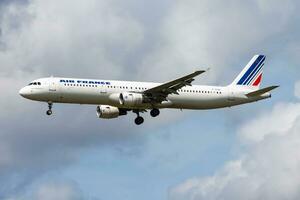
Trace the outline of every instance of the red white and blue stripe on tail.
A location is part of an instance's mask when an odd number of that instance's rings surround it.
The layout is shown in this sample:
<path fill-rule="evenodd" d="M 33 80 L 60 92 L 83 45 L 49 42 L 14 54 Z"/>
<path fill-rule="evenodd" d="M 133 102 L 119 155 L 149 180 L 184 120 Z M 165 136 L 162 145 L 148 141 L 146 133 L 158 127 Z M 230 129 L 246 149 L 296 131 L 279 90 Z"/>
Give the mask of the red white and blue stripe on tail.
<path fill-rule="evenodd" d="M 264 63 L 266 58 L 266 56 L 262 55 L 255 55 L 239 75 L 234 81 L 232 84 L 236 85 L 240 85 L 249 86 L 259 87 L 262 79 L 262 75 Z"/>

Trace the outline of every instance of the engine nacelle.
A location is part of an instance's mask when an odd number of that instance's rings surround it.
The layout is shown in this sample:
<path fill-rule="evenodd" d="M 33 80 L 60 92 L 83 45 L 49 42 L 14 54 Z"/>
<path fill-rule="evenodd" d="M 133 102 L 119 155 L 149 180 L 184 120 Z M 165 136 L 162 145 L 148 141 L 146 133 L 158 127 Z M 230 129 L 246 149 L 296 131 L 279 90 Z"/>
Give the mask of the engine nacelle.
<path fill-rule="evenodd" d="M 138 93 L 133 93 L 123 92 L 125 93 L 120 93 L 119 98 L 119 102 L 121 105 L 128 106 L 137 106 L 143 104 L 143 95 Z"/>
<path fill-rule="evenodd" d="M 105 105 L 99 105 L 101 106 L 97 106 L 97 115 L 99 118 L 103 118 L 107 119 L 116 118 L 120 115 L 120 111 L 119 108 L 113 106 Z"/>

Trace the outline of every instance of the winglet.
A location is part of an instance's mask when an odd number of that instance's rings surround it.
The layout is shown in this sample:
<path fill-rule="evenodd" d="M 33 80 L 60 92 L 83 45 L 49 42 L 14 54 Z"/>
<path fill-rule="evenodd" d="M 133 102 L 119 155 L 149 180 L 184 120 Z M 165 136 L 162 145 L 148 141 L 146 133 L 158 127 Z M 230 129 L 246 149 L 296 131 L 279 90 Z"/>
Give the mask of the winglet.
<path fill-rule="evenodd" d="M 259 90 L 253 91 L 255 92 L 251 92 L 245 95 L 248 97 L 254 97 L 259 96 L 268 92 L 280 86 L 270 86 Z"/>

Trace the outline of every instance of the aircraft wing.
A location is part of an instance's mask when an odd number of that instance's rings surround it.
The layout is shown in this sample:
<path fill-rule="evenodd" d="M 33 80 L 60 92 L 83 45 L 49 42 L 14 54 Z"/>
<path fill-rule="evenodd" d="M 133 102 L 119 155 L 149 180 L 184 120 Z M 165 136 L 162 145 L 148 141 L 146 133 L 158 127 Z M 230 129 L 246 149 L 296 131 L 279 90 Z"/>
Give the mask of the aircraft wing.
<path fill-rule="evenodd" d="M 191 84 L 194 80 L 194 76 L 195 77 L 205 72 L 204 70 L 198 70 L 200 71 L 195 71 L 195 72 L 182 77 L 169 82 L 167 82 L 157 86 L 144 91 L 143 94 L 152 102 L 159 103 L 167 99 L 165 98 L 170 94 L 178 94 L 177 90 L 180 89 L 185 86 L 191 86 Z"/>

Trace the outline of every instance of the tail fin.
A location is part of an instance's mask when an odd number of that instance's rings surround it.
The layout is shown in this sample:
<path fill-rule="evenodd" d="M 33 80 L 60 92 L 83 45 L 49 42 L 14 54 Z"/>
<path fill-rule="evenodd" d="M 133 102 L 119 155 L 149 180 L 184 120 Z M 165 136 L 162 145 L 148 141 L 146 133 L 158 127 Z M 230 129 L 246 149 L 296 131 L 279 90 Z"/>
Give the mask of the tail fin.
<path fill-rule="evenodd" d="M 232 85 L 239 85 L 259 87 L 262 79 L 262 76 L 263 68 L 266 56 L 262 55 L 255 55 L 245 67 L 242 71 L 231 84 Z"/>

